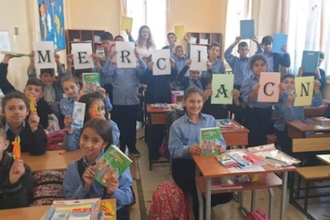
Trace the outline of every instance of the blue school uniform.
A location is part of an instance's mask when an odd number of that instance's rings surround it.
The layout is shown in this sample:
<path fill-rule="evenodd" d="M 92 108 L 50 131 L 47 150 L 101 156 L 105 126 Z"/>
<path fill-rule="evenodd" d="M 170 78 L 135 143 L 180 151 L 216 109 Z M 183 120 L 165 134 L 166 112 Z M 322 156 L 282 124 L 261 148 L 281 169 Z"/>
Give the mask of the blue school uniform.
<path fill-rule="evenodd" d="M 79 140 L 81 132 L 81 129 L 74 128 L 73 133 L 71 134 L 65 133 L 65 134 L 62 147 L 63 147 L 64 150 L 69 151 L 79 149 Z M 110 125 L 112 129 L 113 143 L 114 145 L 118 145 L 119 141 L 120 133 L 119 129 L 116 123 L 110 119 L 107 120 Z"/>
<path fill-rule="evenodd" d="M 290 67 L 291 63 L 290 55 L 286 52 L 282 54 L 276 53 L 270 53 L 267 57 L 266 55 L 267 61 L 267 71 L 270 72 L 279 72 L 279 65 L 283 66 L 284 67 Z M 257 54 L 264 54 L 264 50 L 260 44 L 256 53 Z"/>
<path fill-rule="evenodd" d="M 188 66 L 184 66 L 184 67 L 180 72 L 177 77 L 177 80 L 180 81 L 184 88 L 184 90 L 185 90 L 190 87 L 197 87 L 203 91 L 206 89 L 208 81 L 206 77 L 202 75 L 196 80 L 191 78 L 188 74 L 188 76 L 185 75 L 189 68 Z"/>
<path fill-rule="evenodd" d="M 176 68 L 178 73 L 180 73 L 182 69 L 186 66 L 186 62 L 188 58 L 187 56 L 182 57 L 184 58 L 179 58 L 176 56 L 172 56 L 172 58 L 173 58 L 175 62 L 175 66 Z M 189 76 L 189 70 L 187 69 L 184 75 L 185 76 Z"/>
<path fill-rule="evenodd" d="M 116 198 L 116 209 L 118 210 L 125 206 L 129 205 L 133 200 L 133 195 L 131 189 L 133 182 L 129 168 L 128 167 L 118 179 L 119 183 L 117 190 L 111 195 L 104 194 L 104 187 L 98 182 L 94 180 L 93 185 L 89 188 L 85 188 L 79 174 L 77 162 L 75 161 L 68 166 L 64 176 L 63 183 L 63 190 L 65 198 L 73 200 L 79 199 L 94 198 L 102 198 L 106 199 L 111 198 Z M 103 149 L 101 154 L 97 158 L 95 162 L 91 164 L 88 164 L 86 159 L 87 158 L 83 157 L 83 163 L 86 170 L 90 166 L 95 166 L 104 153 Z"/>

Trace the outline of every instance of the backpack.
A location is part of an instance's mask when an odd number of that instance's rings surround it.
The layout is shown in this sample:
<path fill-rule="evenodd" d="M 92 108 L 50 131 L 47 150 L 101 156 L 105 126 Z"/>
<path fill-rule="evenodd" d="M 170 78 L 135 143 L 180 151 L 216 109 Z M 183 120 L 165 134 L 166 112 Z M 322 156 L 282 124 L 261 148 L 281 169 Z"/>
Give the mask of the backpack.
<path fill-rule="evenodd" d="M 262 210 L 258 209 L 255 210 L 249 213 L 248 214 L 245 218 L 245 220 L 270 220 L 267 216 Z"/>
<path fill-rule="evenodd" d="M 34 181 L 34 199 L 32 205 L 36 206 L 43 205 L 50 205 L 52 204 L 54 200 L 63 200 L 64 198 L 63 189 L 62 184 L 64 176 L 64 172 L 47 170 L 45 171 L 39 172 L 33 175 Z"/>
<path fill-rule="evenodd" d="M 64 138 L 66 130 L 64 129 L 60 130 L 59 130 L 52 133 L 48 133 L 47 136 L 47 151 L 62 150 L 62 145 Z"/>
<path fill-rule="evenodd" d="M 153 201 L 150 207 L 149 212 L 149 220 L 190 220 L 189 213 L 190 208 L 188 196 L 184 194 L 182 190 L 177 186 L 173 179 L 159 185 L 156 190 L 153 194 Z"/>
<path fill-rule="evenodd" d="M 185 111 L 181 109 L 173 109 L 172 111 L 167 113 L 165 117 L 165 135 L 161 146 L 159 150 L 159 154 L 167 159 L 171 158 L 170 157 L 169 151 L 168 148 L 168 144 L 169 134 L 170 128 L 174 121 L 178 119 L 184 115 L 185 113 Z"/>
<path fill-rule="evenodd" d="M 81 158 L 77 161 L 75 162 L 77 162 L 78 170 L 79 175 L 82 181 L 83 181 L 82 178 L 84 171 L 85 173 L 85 168 L 83 162 L 83 158 Z M 131 203 L 130 205 L 129 203 L 129 206 L 133 206 L 136 202 L 136 199 L 135 194 L 131 185 L 130 189 L 131 187 L 132 196 L 133 194 L 133 199 Z M 103 189 L 103 195 L 105 195 L 107 190 L 105 186 Z"/>

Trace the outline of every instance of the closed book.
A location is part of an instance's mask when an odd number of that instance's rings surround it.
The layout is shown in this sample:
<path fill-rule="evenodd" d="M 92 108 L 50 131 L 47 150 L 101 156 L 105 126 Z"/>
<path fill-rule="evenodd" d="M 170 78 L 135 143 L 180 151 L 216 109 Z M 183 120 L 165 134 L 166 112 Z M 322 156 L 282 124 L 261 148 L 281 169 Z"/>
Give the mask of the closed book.
<path fill-rule="evenodd" d="M 219 127 L 214 127 L 212 128 L 206 128 L 200 129 L 200 146 L 202 149 L 202 155 L 219 155 L 220 153 L 220 142 L 222 135 Z"/>
<path fill-rule="evenodd" d="M 99 73 L 83 73 L 83 85 L 87 92 L 88 93 L 92 93 L 97 92 L 99 87 L 100 87 L 100 77 Z"/>
<path fill-rule="evenodd" d="M 254 37 L 255 36 L 254 29 L 254 20 L 241 20 L 240 23 L 240 35 L 242 39 L 250 39 Z"/>
<path fill-rule="evenodd" d="M 1 54 L 7 55 L 18 56 L 29 56 L 29 54 L 19 53 L 7 51 L 1 51 Z"/>
<path fill-rule="evenodd" d="M 272 52 L 275 53 L 283 54 L 285 52 L 282 50 L 283 46 L 286 46 L 287 44 L 288 35 L 286 34 L 282 34 L 278 33 L 274 35 L 274 41 L 272 49 Z"/>
<path fill-rule="evenodd" d="M 300 65 L 304 68 L 304 72 L 308 72 L 310 73 L 314 72 L 314 71 L 318 66 L 320 52 L 318 51 L 303 51 L 302 65 Z"/>

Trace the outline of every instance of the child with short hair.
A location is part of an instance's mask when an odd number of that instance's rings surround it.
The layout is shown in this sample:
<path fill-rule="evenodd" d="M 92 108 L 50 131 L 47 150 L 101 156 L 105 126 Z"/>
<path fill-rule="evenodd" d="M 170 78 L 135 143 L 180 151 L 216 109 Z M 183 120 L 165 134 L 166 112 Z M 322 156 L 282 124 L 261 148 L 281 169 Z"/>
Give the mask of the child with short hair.
<path fill-rule="evenodd" d="M 282 76 L 281 82 L 283 85 L 285 90 L 280 100 L 280 102 L 275 105 L 275 113 L 279 116 L 276 122 L 274 123 L 275 133 L 278 138 L 278 143 L 280 146 L 282 151 L 288 154 L 292 155 L 292 143 L 290 138 L 289 138 L 286 130 L 285 121 L 300 120 L 305 120 L 304 111 L 304 106 L 294 106 L 294 102 L 297 96 L 295 92 L 295 76 L 292 74 L 286 74 Z M 311 107 L 320 107 L 323 103 L 323 99 L 320 91 L 320 87 L 321 83 L 316 79 L 314 82 L 314 93 Z"/>
<path fill-rule="evenodd" d="M 85 124 L 81 131 L 79 142 L 79 147 L 83 154 L 84 173 L 81 177 L 79 173 L 78 162 L 76 161 L 72 162 L 67 168 L 63 182 L 63 191 L 66 199 L 77 200 L 75 199 L 98 198 L 107 199 L 112 198 L 116 198 L 116 215 L 118 220 L 129 220 L 129 205 L 133 200 L 133 195 L 131 189 L 133 182 L 129 168 L 126 169 L 121 176 L 110 182 L 107 182 L 105 187 L 96 181 L 94 179 L 94 173 L 96 165 L 107 149 L 109 145 L 113 144 L 112 133 L 111 126 L 104 119 L 94 118 L 85 123 Z"/>
<path fill-rule="evenodd" d="M 215 42 L 214 42 L 209 46 L 208 53 L 208 59 L 211 64 L 211 66 L 208 70 L 209 75 L 210 74 L 215 73 L 219 73 L 223 74 L 226 73 L 226 70 L 223 62 L 219 59 L 220 53 L 220 49 L 221 47 L 219 43 Z"/>
<path fill-rule="evenodd" d="M 161 49 L 170 49 L 170 53 L 173 54 L 175 51 L 176 44 L 177 38 L 175 34 L 176 33 L 170 32 L 167 35 L 168 45 L 165 46 Z"/>
<path fill-rule="evenodd" d="M 41 125 L 39 125 L 40 118 L 38 116 L 36 112 L 30 112 L 29 105 L 29 101 L 22 92 L 15 92 L 17 91 L 6 94 L 2 101 L 2 113 L 5 117 L 5 128 L 9 142 L 8 152 L 12 152 L 13 148 L 13 142 L 16 137 L 20 136 L 20 144 L 22 152 L 28 152 L 32 155 L 41 155 L 45 153 L 47 144 L 47 137 L 44 130 Z M 29 116 L 27 120 L 28 114 Z"/>
<path fill-rule="evenodd" d="M 291 63 L 290 56 L 287 52 L 287 47 L 286 45 L 282 47 L 282 49 L 284 53 L 283 54 L 277 53 L 272 52 L 273 40 L 272 36 L 266 36 L 262 38 L 262 40 L 261 44 L 259 43 L 257 38 L 255 37 L 251 39 L 257 44 L 258 48 L 256 54 L 263 54 L 267 59 L 267 67 L 268 65 L 267 71 L 270 72 L 279 72 L 279 67 L 280 65 L 284 67 L 290 67 Z"/>
<path fill-rule="evenodd" d="M 172 56 L 173 60 L 174 58 L 176 68 L 178 73 L 182 72 L 181 71 L 185 66 L 188 59 L 188 57 L 185 53 L 184 49 L 182 45 L 177 45 L 175 48 L 174 52 Z M 184 76 L 189 76 L 189 73 L 188 68 Z"/>
<path fill-rule="evenodd" d="M 15 159 L 9 155 L 6 151 L 9 145 L 9 141 L 7 139 L 6 132 L 4 126 L 0 124 L 0 209 L 18 208 L 23 207 L 28 207 L 32 203 L 33 199 L 33 184 L 34 182 L 30 168 L 28 165 L 26 165 L 22 159 Z"/>

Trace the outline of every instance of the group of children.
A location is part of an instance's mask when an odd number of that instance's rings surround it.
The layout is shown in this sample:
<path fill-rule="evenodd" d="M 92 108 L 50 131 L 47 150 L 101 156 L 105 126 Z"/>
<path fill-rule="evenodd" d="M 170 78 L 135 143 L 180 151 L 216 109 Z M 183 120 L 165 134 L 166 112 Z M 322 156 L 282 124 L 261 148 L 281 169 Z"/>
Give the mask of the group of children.
<path fill-rule="evenodd" d="M 271 53 L 272 37 L 266 35 L 260 45 L 256 38 L 251 39 L 258 44 L 258 53 L 248 58 L 249 49 L 247 44 L 237 37 L 232 45 L 226 50 L 224 55 L 234 75 L 233 105 L 214 105 L 210 103 L 212 74 L 226 74 L 224 64 L 220 59 L 220 44 L 212 42 L 208 49 L 207 72 L 189 70 L 191 61 L 181 45 L 177 45 L 175 33 L 167 34 L 169 45 L 163 48 L 171 50 L 171 75 L 153 76 L 151 53 L 155 48 L 150 29 L 146 26 L 142 26 L 139 31 L 139 36 L 136 42 L 135 56 L 138 61 L 136 68 L 119 68 L 113 60 L 116 53 L 112 36 L 108 31 L 102 34 L 101 39 L 105 54 L 104 59 L 93 53 L 95 68 L 91 71 L 100 73 L 100 87 L 90 94 L 82 83 L 81 76 L 82 71 L 71 72 L 73 54 L 67 55 L 68 68 L 66 72 L 59 60 L 59 56 L 55 53 L 58 75 L 56 79 L 54 69 L 41 69 L 38 80 L 34 66 L 34 53 L 30 54 L 30 64 L 28 70 L 28 79 L 23 93 L 17 91 L 7 79 L 7 67 L 12 55 L 6 55 L 0 65 L 0 88 L 5 95 L 2 102 L 3 125 L 0 129 L 0 177 L 0 208 L 18 207 L 30 205 L 32 194 L 32 173 L 19 157 L 14 159 L 8 155 L 12 150 L 12 143 L 17 136 L 20 136 L 22 152 L 28 152 L 32 155 L 41 155 L 45 153 L 47 144 L 46 130 L 48 126 L 48 115 L 55 114 L 66 131 L 63 143 L 63 149 L 68 150 L 82 149 L 85 170 L 82 176 L 79 175 L 77 161 L 72 162 L 67 169 L 63 185 L 65 197 L 69 199 L 77 199 L 93 197 L 117 198 L 117 219 L 129 219 L 128 205 L 132 202 L 132 179 L 128 168 L 119 179 L 110 183 L 104 188 L 93 180 L 94 169 L 95 165 L 110 144 L 118 145 L 123 152 L 128 148 L 130 153 L 136 156 L 141 155 L 136 147 L 136 122 L 138 118 L 140 103 L 138 91 L 140 83 L 146 84 L 145 103 L 171 103 L 171 82 L 180 80 L 185 90 L 183 104 L 186 114 L 171 126 L 169 138 L 169 148 L 173 163 L 172 172 L 174 180 L 183 191 L 193 196 L 195 217 L 199 215 L 196 188 L 194 184 L 195 166 L 190 155 L 200 155 L 199 140 L 199 128 L 216 127 L 215 119 L 228 118 L 229 111 L 235 113 L 235 119 L 249 129 L 249 147 L 266 143 L 266 135 L 272 125 L 271 118 L 273 104 L 280 117 L 274 124 L 282 148 L 290 152 L 286 137 L 284 121 L 303 118 L 303 108 L 294 106 L 294 75 L 288 74 L 283 75 L 280 87 L 281 92 L 278 103 L 261 103 L 257 102 L 260 72 L 278 72 L 279 66 L 290 67 L 290 57 L 283 46 L 283 54 Z M 85 124 L 81 130 L 71 127 L 73 106 L 76 101 L 86 103 Z M 153 159 L 158 159 L 158 149 L 163 137 L 163 128 L 154 129 L 149 153 Z M 322 104 L 319 79 L 324 77 L 319 69 L 315 75 L 313 107 Z M 212 198 L 212 205 L 231 201 L 232 194 L 224 194 Z M 29 98 L 32 94 L 38 107 L 36 112 L 30 111 Z M 239 57 L 231 53 L 237 44 Z M 222 150 L 226 149 L 225 139 L 221 143 Z M 118 35 L 114 40 L 123 41 L 122 37 Z M 92 112 L 95 105 L 98 110 L 96 115 Z M 188 34 L 184 39 L 189 42 Z M 131 34 L 127 32 L 132 42 Z M 111 88 L 107 92 L 104 88 Z"/>

